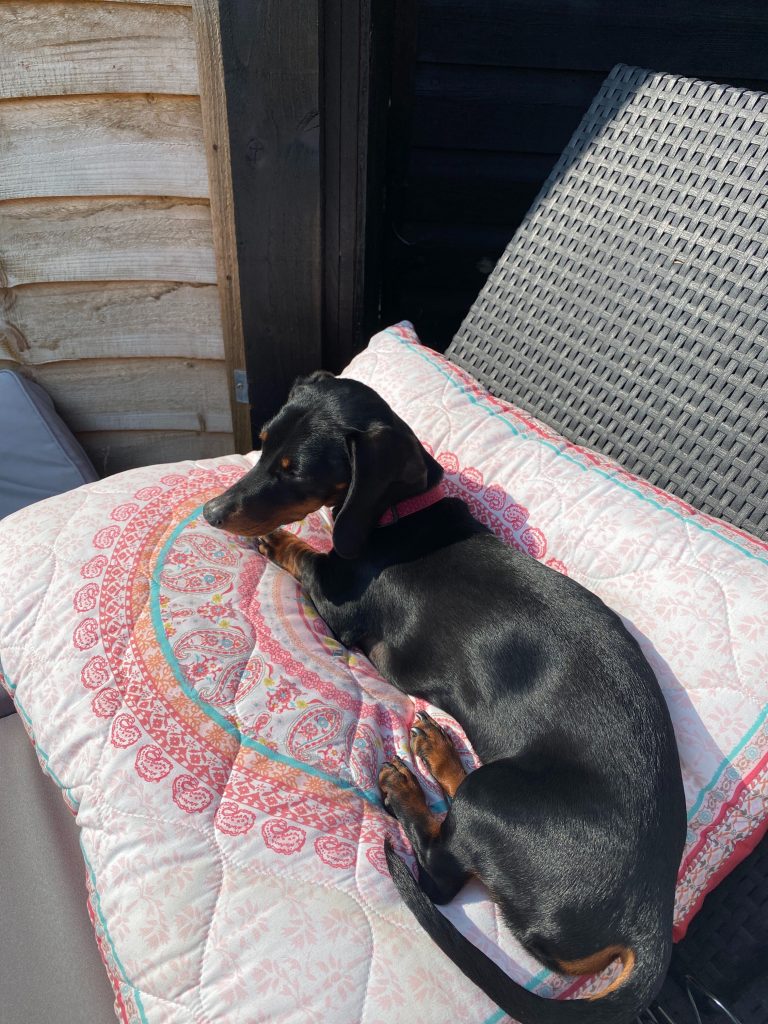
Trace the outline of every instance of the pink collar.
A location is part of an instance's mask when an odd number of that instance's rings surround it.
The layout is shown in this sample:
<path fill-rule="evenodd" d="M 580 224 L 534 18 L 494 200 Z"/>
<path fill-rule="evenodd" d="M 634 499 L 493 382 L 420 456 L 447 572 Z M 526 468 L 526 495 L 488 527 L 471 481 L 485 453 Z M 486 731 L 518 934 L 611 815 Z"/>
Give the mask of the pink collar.
<path fill-rule="evenodd" d="M 381 527 L 390 525 L 409 515 L 427 508 L 435 504 L 446 496 L 442 482 L 426 492 L 398 503 L 389 508 L 380 519 L 377 525 Z"/>

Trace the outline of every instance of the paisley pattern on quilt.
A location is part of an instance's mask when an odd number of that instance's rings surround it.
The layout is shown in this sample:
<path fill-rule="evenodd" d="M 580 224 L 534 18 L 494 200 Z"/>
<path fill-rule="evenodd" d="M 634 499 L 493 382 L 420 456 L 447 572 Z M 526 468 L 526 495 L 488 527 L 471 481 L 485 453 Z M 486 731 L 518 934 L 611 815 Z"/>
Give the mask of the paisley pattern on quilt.
<path fill-rule="evenodd" d="M 500 1021 L 507 1019 L 445 959 L 399 902 L 382 857 L 385 834 L 407 855 L 408 843 L 382 808 L 375 779 L 381 762 L 396 753 L 410 761 L 408 729 L 419 704 L 388 686 L 360 653 L 342 648 L 292 579 L 260 557 L 246 541 L 212 530 L 200 516 L 201 504 L 243 475 L 257 455 L 130 471 L 21 511 L 0 524 L 0 593 L 14 595 L 12 611 L 0 619 L 2 674 L 36 745 L 42 766 L 60 786 L 80 825 L 91 916 L 116 995 L 117 1014 L 126 1022 L 269 1022 Z M 377 336 L 346 372 L 376 387 L 444 465 L 447 490 L 466 499 L 473 513 L 508 542 L 590 587 L 622 615 L 653 665 L 671 708 L 681 752 L 689 811 L 688 839 L 678 887 L 676 926 L 680 935 L 709 890 L 765 832 L 768 759 L 767 697 L 768 553 L 765 546 L 625 474 L 608 460 L 568 444 L 525 414 L 491 397 L 452 364 L 421 346 L 406 323 Z M 471 883 L 445 913 L 518 981 L 546 995 L 588 994 L 607 984 L 612 974 L 575 982 L 545 971 L 521 951 L 478 883 Z M 319 512 L 293 528 L 321 551 L 330 548 L 329 519 Z M 460 745 L 468 768 L 477 763 L 457 723 L 431 709 Z M 415 766 L 434 808 L 444 810 L 439 789 Z"/>

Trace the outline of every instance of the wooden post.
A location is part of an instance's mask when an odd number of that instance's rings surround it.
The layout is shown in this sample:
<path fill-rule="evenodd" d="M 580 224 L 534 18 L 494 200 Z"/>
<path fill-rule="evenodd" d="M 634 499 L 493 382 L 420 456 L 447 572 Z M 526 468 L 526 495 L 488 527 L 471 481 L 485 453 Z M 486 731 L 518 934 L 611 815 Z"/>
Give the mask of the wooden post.
<path fill-rule="evenodd" d="M 241 307 L 240 277 L 236 239 L 235 211 L 228 139 L 229 132 L 219 16 L 217 0 L 193 0 L 204 139 L 209 177 L 211 213 L 217 268 L 217 277 L 235 448 L 238 452 L 245 453 L 253 448 L 248 396 L 235 388 L 235 372 L 247 370 Z"/>
<path fill-rule="evenodd" d="M 389 0 L 195 0 L 204 111 L 225 328 L 232 368 L 247 367 L 253 432 L 281 406 L 295 377 L 323 366 L 338 372 L 364 344 L 368 334 L 378 326 L 379 257 L 383 216 L 391 13 Z M 244 407 L 236 409 L 240 424 Z"/>
<path fill-rule="evenodd" d="M 218 0 L 229 131 L 229 144 L 240 282 L 240 302 L 253 420 L 256 431 L 282 404 L 295 377 L 321 367 L 321 328 L 320 215 L 321 187 L 320 172 L 318 0 Z"/>

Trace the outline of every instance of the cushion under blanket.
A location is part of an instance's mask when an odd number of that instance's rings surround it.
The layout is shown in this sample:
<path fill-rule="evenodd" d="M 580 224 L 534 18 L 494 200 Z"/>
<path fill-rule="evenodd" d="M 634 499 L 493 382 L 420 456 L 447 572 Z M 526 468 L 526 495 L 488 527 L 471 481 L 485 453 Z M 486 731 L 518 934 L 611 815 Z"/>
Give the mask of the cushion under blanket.
<path fill-rule="evenodd" d="M 408 844 L 382 808 L 375 780 L 379 764 L 396 753 L 411 762 L 407 735 L 417 703 L 388 686 L 360 653 L 342 648 L 290 577 L 265 561 L 247 542 L 215 531 L 200 517 L 201 506 L 255 463 L 252 455 L 130 471 L 23 510 L 0 523 L 0 656 L 3 676 L 34 741 L 42 766 L 62 789 L 80 828 L 91 914 L 123 1020 L 153 1022 L 366 1022 L 495 1022 L 507 1019 L 436 948 L 401 904 L 387 873 L 382 846 L 386 833 L 405 854 Z M 607 460 L 568 444 L 518 410 L 497 401 L 442 357 L 420 346 L 408 324 L 377 336 L 346 372 L 374 386 L 411 425 L 444 465 L 448 491 L 463 496 L 475 514 L 508 542 L 586 584 L 618 611 L 641 642 L 669 701 L 681 752 L 690 819 L 679 885 L 676 918 L 680 935 L 710 887 L 754 846 L 766 828 L 768 559 L 766 546 L 629 477 Z M 609 976 L 576 982 L 549 973 L 521 952 L 478 883 L 471 883 L 444 912 L 513 977 L 545 995 L 595 992 Z M 318 512 L 294 528 L 319 548 L 330 546 L 329 520 Z M 468 768 L 475 761 L 458 726 L 432 709 L 463 747 Z M 415 765 L 435 807 L 441 794 Z"/>

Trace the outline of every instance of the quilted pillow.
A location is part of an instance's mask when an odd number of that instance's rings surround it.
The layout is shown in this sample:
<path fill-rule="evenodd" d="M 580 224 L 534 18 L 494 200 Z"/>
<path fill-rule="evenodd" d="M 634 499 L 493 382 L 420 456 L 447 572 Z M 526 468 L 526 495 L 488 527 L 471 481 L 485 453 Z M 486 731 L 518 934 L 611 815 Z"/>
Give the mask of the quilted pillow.
<path fill-rule="evenodd" d="M 245 542 L 211 529 L 200 516 L 201 505 L 247 471 L 257 455 L 134 470 L 25 509 L 0 523 L 0 656 L 4 678 L 35 743 L 42 766 L 61 787 L 81 829 L 91 916 L 124 1022 L 307 1022 L 462 1021 L 490 1024 L 506 1019 L 436 948 L 401 904 L 382 859 L 385 833 L 406 850 L 396 823 L 383 813 L 376 785 L 377 766 L 395 753 L 410 760 L 407 738 L 416 703 L 385 684 L 362 655 L 339 646 L 291 578 L 262 559 Z M 681 933 L 709 887 L 755 844 L 765 829 L 766 763 L 765 697 L 768 554 L 765 546 L 628 477 L 606 460 L 568 445 L 525 415 L 490 397 L 450 363 L 419 345 L 408 324 L 377 336 L 346 372 L 373 385 L 416 430 L 446 468 L 447 486 L 505 539 L 590 586 L 623 615 L 652 662 L 668 697 L 681 747 L 690 814 L 688 843 L 678 891 L 677 924 Z M 521 952 L 477 883 L 470 884 L 444 912 L 514 978 L 547 995 L 586 994 L 607 983 L 605 976 L 575 982 L 547 972 Z M 319 512 L 295 528 L 319 548 L 330 544 L 329 521 Z M 431 710 L 464 748 L 468 766 L 474 759 L 459 728 L 437 709 Z M 422 774 L 430 799 L 439 807 L 440 793 Z"/>
<path fill-rule="evenodd" d="M 405 322 L 378 335 L 344 373 L 375 387 L 432 451 L 445 470 L 447 490 L 465 499 L 475 516 L 504 539 L 592 590 L 618 613 L 639 642 L 660 683 L 671 711 L 680 752 L 689 814 L 687 842 L 677 890 L 676 938 L 680 940 L 707 892 L 755 847 L 768 828 L 768 644 L 768 544 L 707 515 L 624 471 L 610 459 L 570 443 L 525 412 L 489 395 L 476 381 L 445 358 L 419 344 L 411 324 Z"/>

